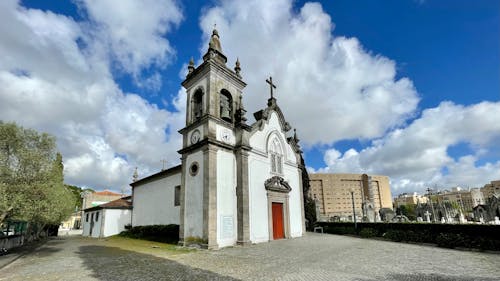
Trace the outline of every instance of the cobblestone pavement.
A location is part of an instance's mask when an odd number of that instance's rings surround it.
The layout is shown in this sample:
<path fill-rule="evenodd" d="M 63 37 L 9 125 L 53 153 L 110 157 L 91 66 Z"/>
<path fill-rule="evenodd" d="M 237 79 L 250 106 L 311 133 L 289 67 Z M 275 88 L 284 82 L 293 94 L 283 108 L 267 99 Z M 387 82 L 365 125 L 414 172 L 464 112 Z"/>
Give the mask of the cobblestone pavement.
<path fill-rule="evenodd" d="M 155 255 L 135 252 L 108 246 L 101 240 L 67 237 L 49 241 L 32 253 L 21 258 L 0 270 L 0 280 L 174 280 L 333 280 L 366 281 L 384 280 L 421 281 L 487 281 L 500 280 L 500 254 L 453 250 L 434 247 L 372 240 L 324 234 L 309 234 L 304 237 L 288 240 L 283 240 L 243 247 L 226 248 L 218 251 L 200 250 L 186 253 Z"/>

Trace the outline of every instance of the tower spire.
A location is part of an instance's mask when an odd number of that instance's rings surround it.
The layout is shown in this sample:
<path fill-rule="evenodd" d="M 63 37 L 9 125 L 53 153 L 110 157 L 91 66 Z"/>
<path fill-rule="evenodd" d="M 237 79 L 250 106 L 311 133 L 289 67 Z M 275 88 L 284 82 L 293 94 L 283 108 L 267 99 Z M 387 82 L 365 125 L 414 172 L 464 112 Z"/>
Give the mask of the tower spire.
<path fill-rule="evenodd" d="M 220 37 L 215 25 L 214 23 L 214 28 L 210 39 L 208 48 L 207 52 L 203 57 L 204 61 L 206 61 L 212 59 L 212 58 L 221 63 L 224 64 L 228 61 L 227 60 L 226 56 L 222 53 L 222 49 L 220 41 Z"/>

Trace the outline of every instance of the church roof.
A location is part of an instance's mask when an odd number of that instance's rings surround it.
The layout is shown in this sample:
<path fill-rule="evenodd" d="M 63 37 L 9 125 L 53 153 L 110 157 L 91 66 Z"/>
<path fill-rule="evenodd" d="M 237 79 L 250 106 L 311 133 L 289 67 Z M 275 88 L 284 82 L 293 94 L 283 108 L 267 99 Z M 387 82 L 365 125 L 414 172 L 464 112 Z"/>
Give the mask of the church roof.
<path fill-rule="evenodd" d="M 159 172 L 133 182 L 129 185 L 133 188 L 140 185 L 150 182 L 157 179 L 169 176 L 173 174 L 181 172 L 181 169 L 182 165 L 178 165 L 169 169 L 163 170 Z"/>
<path fill-rule="evenodd" d="M 132 209 L 132 207 L 131 196 L 126 196 L 100 205 L 93 207 L 85 209 L 85 211 L 92 211 L 102 209 Z"/>

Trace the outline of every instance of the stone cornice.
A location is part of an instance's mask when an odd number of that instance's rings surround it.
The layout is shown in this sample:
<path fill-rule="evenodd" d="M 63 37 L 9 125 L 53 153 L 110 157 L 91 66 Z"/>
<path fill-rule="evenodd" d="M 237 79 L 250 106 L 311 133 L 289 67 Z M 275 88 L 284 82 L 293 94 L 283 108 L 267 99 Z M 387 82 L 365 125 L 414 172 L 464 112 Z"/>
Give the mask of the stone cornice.
<path fill-rule="evenodd" d="M 189 88 L 202 76 L 211 71 L 224 76 L 228 81 L 237 86 L 240 90 L 244 88 L 247 84 L 240 79 L 236 73 L 220 63 L 214 60 L 207 60 L 209 61 L 204 61 L 201 65 L 194 69 L 192 73 L 188 74 L 187 78 L 181 83 L 184 88 Z"/>

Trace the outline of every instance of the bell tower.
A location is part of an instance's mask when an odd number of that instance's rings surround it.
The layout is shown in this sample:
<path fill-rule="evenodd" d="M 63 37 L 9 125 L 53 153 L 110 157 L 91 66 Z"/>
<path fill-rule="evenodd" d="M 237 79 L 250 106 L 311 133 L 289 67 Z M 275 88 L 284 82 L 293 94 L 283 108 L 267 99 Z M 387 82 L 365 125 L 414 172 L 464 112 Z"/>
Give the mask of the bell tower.
<path fill-rule="evenodd" d="M 181 202 L 180 215 L 180 242 L 186 245 L 194 241 L 209 248 L 218 248 L 219 243 L 233 239 L 236 241 L 238 220 L 236 212 L 236 189 L 237 181 L 242 180 L 237 175 L 239 156 L 242 147 L 247 148 L 249 127 L 246 123 L 245 112 L 242 102 L 242 92 L 247 83 L 242 81 L 240 63 L 238 59 L 233 70 L 226 66 L 227 58 L 222 51 L 218 30 L 214 28 L 209 43 L 207 52 L 203 55 L 203 61 L 199 66 L 195 66 L 194 59 L 189 60 L 188 73 L 182 85 L 186 90 L 187 97 L 186 112 L 186 126 L 178 132 L 183 135 L 183 146 L 179 152 L 182 156 Z M 218 204 L 223 201 L 224 205 Z"/>

